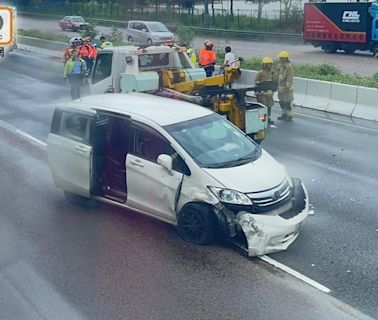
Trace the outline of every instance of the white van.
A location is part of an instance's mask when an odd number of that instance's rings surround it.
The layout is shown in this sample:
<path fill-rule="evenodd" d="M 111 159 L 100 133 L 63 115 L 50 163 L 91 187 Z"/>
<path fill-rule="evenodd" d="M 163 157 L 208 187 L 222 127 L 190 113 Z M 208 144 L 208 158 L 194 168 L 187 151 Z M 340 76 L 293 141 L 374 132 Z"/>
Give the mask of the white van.
<path fill-rule="evenodd" d="M 91 198 L 148 215 L 177 226 L 179 234 L 187 241 L 197 244 L 210 243 L 217 235 L 231 240 L 245 237 L 248 254 L 254 256 L 284 250 L 297 238 L 300 224 L 308 214 L 308 196 L 300 180 L 289 177 L 284 167 L 276 161 L 241 131 L 221 116 L 205 108 L 186 102 L 139 93 L 124 94 L 107 94 L 91 96 L 69 103 L 55 110 L 50 133 L 47 140 L 48 160 L 56 186 L 63 190 L 68 200 L 83 201 Z"/>

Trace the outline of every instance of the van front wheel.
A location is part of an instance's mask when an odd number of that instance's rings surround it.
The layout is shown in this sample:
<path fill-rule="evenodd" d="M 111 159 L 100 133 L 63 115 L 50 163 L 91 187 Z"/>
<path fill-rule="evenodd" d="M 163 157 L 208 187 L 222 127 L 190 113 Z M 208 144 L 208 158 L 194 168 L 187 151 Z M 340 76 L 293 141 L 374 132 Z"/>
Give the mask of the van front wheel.
<path fill-rule="evenodd" d="M 178 222 L 177 226 L 178 232 L 183 239 L 188 242 L 195 244 L 202 245 L 210 243 L 214 240 L 215 236 L 215 223 L 213 213 L 210 207 L 204 204 L 195 203 L 191 203 L 186 205 L 180 212 L 178 218 Z"/>

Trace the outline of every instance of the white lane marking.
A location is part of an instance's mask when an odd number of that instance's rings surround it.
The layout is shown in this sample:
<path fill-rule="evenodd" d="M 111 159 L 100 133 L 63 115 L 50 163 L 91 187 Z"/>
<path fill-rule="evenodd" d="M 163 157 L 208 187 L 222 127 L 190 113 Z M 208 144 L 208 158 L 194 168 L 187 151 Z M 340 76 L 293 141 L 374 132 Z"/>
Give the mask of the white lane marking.
<path fill-rule="evenodd" d="M 28 139 L 32 141 L 37 143 L 38 144 L 44 146 L 42 147 L 46 147 L 47 145 L 46 143 L 26 133 L 18 129 L 16 131 L 19 135 L 23 136 Z"/>
<path fill-rule="evenodd" d="M 285 265 L 265 255 L 258 257 L 262 260 L 282 270 L 298 279 L 303 281 L 323 292 L 328 293 L 332 292 L 331 291 L 330 289 L 307 277 Z"/>

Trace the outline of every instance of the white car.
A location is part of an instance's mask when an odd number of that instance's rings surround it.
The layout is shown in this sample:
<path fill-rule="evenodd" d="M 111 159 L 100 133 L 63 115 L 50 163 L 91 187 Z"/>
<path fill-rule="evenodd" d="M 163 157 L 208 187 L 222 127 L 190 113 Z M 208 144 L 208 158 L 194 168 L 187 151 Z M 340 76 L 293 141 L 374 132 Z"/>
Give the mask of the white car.
<path fill-rule="evenodd" d="M 300 180 L 289 177 L 284 167 L 276 161 L 236 127 L 219 115 L 203 107 L 186 102 L 139 93 L 124 94 L 107 94 L 91 96 L 69 103 L 55 110 L 50 133 L 47 140 L 48 160 L 56 186 L 63 190 L 68 200 L 87 200 L 91 198 L 104 202 L 136 211 L 177 226 L 179 234 L 187 241 L 197 244 L 211 243 L 217 233 L 228 239 L 237 239 L 243 232 L 247 241 L 246 248 L 250 257 L 287 249 L 297 237 L 300 224 L 307 217 L 309 208 L 307 192 Z"/>

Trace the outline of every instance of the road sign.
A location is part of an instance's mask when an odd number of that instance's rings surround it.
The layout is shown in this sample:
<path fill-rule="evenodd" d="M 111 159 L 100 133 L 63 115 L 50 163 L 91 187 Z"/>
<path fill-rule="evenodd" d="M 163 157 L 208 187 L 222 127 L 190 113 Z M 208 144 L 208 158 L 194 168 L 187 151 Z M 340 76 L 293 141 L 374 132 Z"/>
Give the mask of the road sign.
<path fill-rule="evenodd" d="M 0 45 L 7 45 L 12 43 L 13 41 L 13 11 L 11 7 L 0 6 Z"/>

